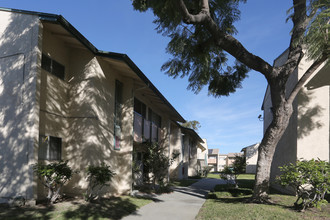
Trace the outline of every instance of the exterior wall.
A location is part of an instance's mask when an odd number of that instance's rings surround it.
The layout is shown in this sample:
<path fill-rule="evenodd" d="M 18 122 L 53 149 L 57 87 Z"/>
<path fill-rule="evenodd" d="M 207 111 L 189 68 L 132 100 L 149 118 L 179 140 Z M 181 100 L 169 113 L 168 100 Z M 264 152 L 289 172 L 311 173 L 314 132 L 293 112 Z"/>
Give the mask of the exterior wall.
<path fill-rule="evenodd" d="M 219 155 L 218 160 L 219 161 L 218 164 L 218 171 L 222 171 L 223 170 L 226 165 L 227 167 L 227 161 L 226 163 L 227 159 L 227 155 Z"/>
<path fill-rule="evenodd" d="M 271 181 L 273 181 L 280 172 L 278 167 L 289 163 L 293 163 L 298 159 L 306 159 L 319 158 L 323 160 L 329 160 L 329 90 L 329 81 L 328 70 L 322 67 L 320 67 L 313 75 L 309 81 L 305 84 L 293 103 L 294 111 L 287 128 L 276 148 L 272 164 L 271 173 Z M 313 62 L 302 59 L 301 63 L 295 73 L 291 75 L 287 83 L 287 93 L 289 94 L 298 80 Z M 264 133 L 271 122 L 272 118 L 270 109 L 271 107 L 271 100 L 268 87 L 263 104 L 264 112 Z M 275 60 L 274 65 L 277 66 L 282 65 L 286 60 L 288 55 L 286 50 L 279 58 Z"/>
<path fill-rule="evenodd" d="M 257 144 L 253 145 L 248 147 L 247 146 L 245 151 L 246 163 L 246 173 L 251 173 L 255 174 L 256 172 L 256 168 L 258 156 L 258 150 L 259 144 Z"/>
<path fill-rule="evenodd" d="M 198 173 L 197 155 L 197 144 L 195 140 L 191 139 L 190 153 L 189 157 L 189 161 L 188 176 L 196 176 Z"/>
<path fill-rule="evenodd" d="M 298 104 L 297 133 L 297 159 L 302 158 L 309 160 L 313 158 L 329 161 L 329 119 L 329 105 L 330 107 L 329 98 L 329 89 L 330 75 L 329 77 L 330 67 L 325 67 L 317 71 L 317 75 L 311 78 L 307 86 L 305 86 L 299 94 L 297 98 L 299 105 Z M 299 70 L 299 76 L 301 76 L 311 63 L 305 62 L 303 66 Z"/>
<path fill-rule="evenodd" d="M 39 107 L 38 103 L 39 95 L 37 91 L 39 84 L 39 73 L 38 64 L 40 61 L 40 51 L 38 42 L 39 34 L 39 20 L 37 16 L 13 13 L 4 11 L 0 11 L 0 144 L 1 148 L 0 155 L 0 203 L 7 202 L 11 198 L 19 196 L 32 201 L 34 197 L 34 189 L 35 185 L 34 180 L 32 166 L 36 161 L 35 159 L 36 155 L 35 148 L 37 147 L 38 135 Z"/>
<path fill-rule="evenodd" d="M 208 165 L 214 167 L 210 170 L 213 172 L 215 172 L 219 171 L 218 168 L 218 154 L 208 154 Z"/>
<path fill-rule="evenodd" d="M 98 165 L 104 162 L 116 173 L 109 188 L 104 188 L 104 194 L 115 195 L 130 193 L 132 186 L 132 165 L 134 102 L 134 79 L 129 77 L 132 72 L 121 75 L 121 70 L 103 59 L 95 56 L 89 50 L 76 47 L 64 42 L 61 34 L 57 35 L 48 28 L 47 24 L 40 23 L 38 16 L 0 11 L 0 130 L 0 143 L 1 147 L 0 156 L 0 203 L 5 202 L 11 197 L 22 196 L 28 199 L 41 199 L 45 194 L 44 188 L 33 174 L 32 165 L 38 161 L 39 135 L 49 135 L 62 138 L 62 152 L 61 159 L 68 160 L 73 170 L 79 171 L 63 190 L 67 194 L 81 196 L 87 187 L 86 176 L 86 166 L 91 165 Z M 154 106 L 150 100 L 144 100 L 149 107 L 162 117 L 161 138 L 169 156 L 175 148 L 181 148 L 181 131 L 170 132 L 170 119 L 163 111 Z M 120 81 L 123 85 L 122 121 L 119 150 L 114 149 L 114 138 L 115 86 L 116 80 Z M 41 53 L 43 53 L 65 66 L 65 79 L 61 80 L 47 71 L 41 69 Z M 181 177 L 187 177 L 189 157 L 186 139 L 184 146 L 185 154 L 180 158 L 184 161 L 185 173 Z M 172 148 L 171 135 L 178 137 Z"/>
<path fill-rule="evenodd" d="M 171 122 L 170 133 L 171 131 L 170 142 L 171 148 L 170 146 L 171 152 L 171 154 L 176 151 L 177 151 L 181 154 L 179 156 L 173 163 L 170 167 L 169 170 L 171 180 L 172 179 L 182 179 L 183 177 L 182 171 L 183 159 L 182 143 L 181 130 L 178 126 Z"/>
<path fill-rule="evenodd" d="M 109 165 L 116 174 L 112 180 L 110 187 L 103 191 L 113 195 L 117 195 L 131 192 L 132 179 L 133 121 L 133 98 L 132 94 L 133 86 L 133 81 L 125 78 L 113 70 L 109 64 L 94 56 L 91 52 L 81 49 L 74 49 L 66 46 L 60 39 L 55 37 L 48 31 L 44 29 L 43 46 L 43 52 L 66 67 L 66 77 L 64 81 L 61 80 L 43 70 L 41 79 L 41 96 L 40 103 L 41 107 L 40 116 L 40 134 L 50 135 L 62 138 L 62 159 L 69 160 L 69 165 L 75 170 L 80 170 L 79 174 L 76 174 L 64 190 L 67 194 L 82 195 L 87 186 L 86 177 L 86 167 L 89 165 L 98 165 L 103 162 Z M 114 101 L 115 85 L 116 79 L 123 83 L 122 130 L 122 134 L 120 142 L 121 147 L 120 150 L 114 150 Z M 43 188 L 39 186 L 39 195 L 42 195 Z"/>
<path fill-rule="evenodd" d="M 188 174 L 189 160 L 189 137 L 186 135 L 184 135 L 183 138 L 183 154 L 182 171 L 182 178 L 184 178 L 184 179 L 188 178 Z"/>

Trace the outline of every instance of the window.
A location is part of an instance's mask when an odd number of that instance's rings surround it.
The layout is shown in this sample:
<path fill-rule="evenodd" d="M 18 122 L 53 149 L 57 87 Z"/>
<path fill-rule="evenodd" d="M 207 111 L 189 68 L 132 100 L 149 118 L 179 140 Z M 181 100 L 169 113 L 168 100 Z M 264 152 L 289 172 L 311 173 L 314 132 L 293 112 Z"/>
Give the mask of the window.
<path fill-rule="evenodd" d="M 64 80 L 65 74 L 65 69 L 64 65 L 63 65 L 52 59 L 48 56 L 44 54 L 42 54 L 42 56 L 41 67 L 45 70 L 59 78 L 63 80 Z"/>
<path fill-rule="evenodd" d="M 144 118 L 146 118 L 146 105 L 137 99 L 135 97 L 134 102 L 134 111 L 141 115 Z"/>
<path fill-rule="evenodd" d="M 151 122 L 150 126 L 151 130 L 151 137 L 152 141 L 156 141 L 154 142 L 160 141 L 160 136 L 159 131 L 161 127 L 161 117 L 157 114 L 154 112 L 149 108 L 148 115 L 149 122 L 150 120 Z"/>
<path fill-rule="evenodd" d="M 114 147 L 116 150 L 120 150 L 121 132 L 121 127 L 122 109 L 122 101 L 123 85 L 120 81 L 116 80 L 115 85 L 115 109 L 114 126 L 115 142 Z"/>
<path fill-rule="evenodd" d="M 62 143 L 62 139 L 57 137 L 40 135 L 39 140 L 39 145 L 38 156 L 39 160 L 61 160 Z"/>

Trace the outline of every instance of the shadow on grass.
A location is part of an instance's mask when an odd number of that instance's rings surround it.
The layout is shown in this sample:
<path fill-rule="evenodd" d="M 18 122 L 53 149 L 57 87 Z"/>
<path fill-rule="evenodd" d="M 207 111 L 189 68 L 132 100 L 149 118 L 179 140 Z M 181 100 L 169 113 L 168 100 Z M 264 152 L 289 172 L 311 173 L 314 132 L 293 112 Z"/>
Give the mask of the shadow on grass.
<path fill-rule="evenodd" d="M 69 210 L 63 213 L 63 217 L 66 219 L 89 219 L 108 218 L 112 219 L 117 220 L 134 212 L 138 209 L 138 206 L 134 204 L 128 199 L 123 199 L 119 197 L 114 197 L 110 199 L 102 199 L 99 201 L 92 203 L 80 204 L 77 208 L 73 210 Z"/>
<path fill-rule="evenodd" d="M 0 219 L 13 220 L 26 220 L 37 219 L 41 219 L 45 220 L 52 219 L 51 213 L 54 211 L 54 206 L 46 206 L 26 207 L 23 208 L 19 207 L 10 207 L 6 205 L 0 205 Z"/>
<path fill-rule="evenodd" d="M 240 188 L 248 188 L 252 190 L 254 188 L 254 184 L 255 180 L 253 179 L 238 179 L 237 182 Z"/>

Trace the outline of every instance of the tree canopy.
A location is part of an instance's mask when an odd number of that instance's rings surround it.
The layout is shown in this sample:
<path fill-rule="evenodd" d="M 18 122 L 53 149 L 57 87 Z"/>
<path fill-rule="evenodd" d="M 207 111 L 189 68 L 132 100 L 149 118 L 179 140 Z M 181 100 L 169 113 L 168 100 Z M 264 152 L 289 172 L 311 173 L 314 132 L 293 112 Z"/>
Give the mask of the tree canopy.
<path fill-rule="evenodd" d="M 188 25 L 183 21 L 181 12 L 177 10 L 177 1 L 170 0 L 166 1 L 147 0 L 135 0 L 133 3 L 134 8 L 141 11 L 145 11 L 151 9 L 157 18 L 153 22 L 157 24 L 157 31 L 171 39 L 166 49 L 167 52 L 173 56 L 172 58 L 163 64 L 162 68 L 169 76 L 176 77 L 189 77 L 189 84 L 188 88 L 197 93 L 202 89 L 202 87 L 208 85 L 209 94 L 216 96 L 228 95 L 236 91 L 236 89 L 241 87 L 241 83 L 246 76 L 249 69 L 243 64 L 236 60 L 234 63 L 230 63 L 228 57 L 228 53 L 218 46 L 216 42 L 216 37 L 211 33 L 204 30 L 203 24 Z M 214 0 L 210 2 L 210 12 L 213 19 L 223 33 L 231 35 L 237 33 L 234 22 L 240 19 L 240 12 L 238 8 L 239 2 L 246 2 L 242 1 Z M 191 13 L 198 13 L 200 6 L 199 1 L 185 1 Z"/>
<path fill-rule="evenodd" d="M 199 121 L 194 120 L 192 121 L 186 121 L 186 122 L 181 124 L 181 126 L 192 129 L 196 131 L 198 131 L 198 130 L 201 126 Z"/>
<path fill-rule="evenodd" d="M 163 64 L 162 70 L 172 77 L 188 77 L 189 84 L 188 88 L 197 93 L 206 85 L 210 94 L 216 97 L 227 96 L 241 86 L 242 81 L 247 77 L 248 70 L 252 69 L 262 74 L 268 82 L 272 104 L 271 111 L 273 117 L 269 125 L 265 130 L 263 138 L 258 148 L 258 157 L 257 172 L 253 197 L 256 202 L 265 202 L 268 198 L 271 166 L 276 147 L 289 124 L 290 118 L 293 112 L 293 102 L 301 89 L 314 72 L 324 63 L 329 64 L 329 46 L 330 0 L 292 0 L 292 8 L 288 10 L 288 18 L 293 24 L 286 60 L 280 66 L 273 66 L 258 56 L 253 54 L 244 47 L 234 36 L 237 32 L 234 24 L 240 17 L 239 4 L 246 3 L 246 0 L 133 0 L 134 8 L 142 12 L 150 9 L 154 14 L 158 32 L 170 38 L 166 51 L 173 57 Z M 314 61 L 291 88 L 287 89 L 288 78 L 295 73 L 305 55 Z M 229 59 L 230 54 L 234 60 Z"/>

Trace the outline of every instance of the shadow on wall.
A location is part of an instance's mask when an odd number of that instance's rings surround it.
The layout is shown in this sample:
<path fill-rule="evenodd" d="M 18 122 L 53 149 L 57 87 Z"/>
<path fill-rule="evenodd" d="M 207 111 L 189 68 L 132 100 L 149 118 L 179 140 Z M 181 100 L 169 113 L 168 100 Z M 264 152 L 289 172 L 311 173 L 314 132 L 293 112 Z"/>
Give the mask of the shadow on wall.
<path fill-rule="evenodd" d="M 246 154 L 246 161 L 251 158 L 255 156 L 257 153 L 258 155 L 258 148 L 259 144 L 258 146 L 254 146 L 249 148 L 249 149 L 246 148 L 246 152 L 248 150 L 248 152 Z"/>
<path fill-rule="evenodd" d="M 33 159 L 34 132 L 36 107 L 36 73 L 34 63 L 37 59 L 36 53 L 38 36 L 37 35 L 38 19 L 34 17 L 29 17 L 19 14 L 13 14 L 5 12 L 0 12 L 1 17 L 0 26 L 0 150 L 0 203 L 8 201 L 8 197 L 22 196 L 28 198 L 32 198 L 32 167 L 29 166 L 29 159 Z M 33 40 L 35 36 L 35 43 Z"/>
<path fill-rule="evenodd" d="M 312 130 L 319 128 L 323 126 L 322 122 L 318 120 L 315 120 L 315 117 L 320 117 L 325 109 L 318 105 L 316 105 L 312 108 L 304 107 L 313 99 L 317 97 L 313 96 L 314 90 L 319 89 L 323 87 L 329 87 L 330 85 L 329 66 L 324 66 L 306 85 L 307 90 L 303 90 L 303 91 L 299 93 L 298 97 L 301 102 L 299 108 L 299 112 L 305 112 L 298 119 L 298 138 L 301 138 L 305 136 L 309 135 Z M 325 95 L 327 98 L 329 95 L 329 91 Z M 330 106 L 326 106 L 329 108 Z"/>
<path fill-rule="evenodd" d="M 309 102 L 310 104 L 311 100 L 315 98 L 313 95 L 314 92 L 309 90 L 308 91 L 302 90 L 301 91 L 298 95 L 299 105 L 298 104 L 298 109 L 299 115 L 298 113 L 297 132 L 298 139 L 308 136 L 313 130 L 321 128 L 323 124 L 320 119 L 320 116 L 322 116 L 322 111 L 325 111 L 324 110 L 321 106 L 317 104 L 312 107 L 309 107 Z"/>
<path fill-rule="evenodd" d="M 128 130 L 132 127 L 133 112 L 131 108 L 132 104 L 132 100 L 128 94 L 124 94 L 123 100 L 121 122 L 122 133 L 120 150 L 114 150 L 114 95 L 114 80 L 108 76 L 100 73 L 99 68 L 107 68 L 100 65 L 99 61 L 91 56 L 79 56 L 79 63 L 84 62 L 84 70 L 78 70 L 79 76 L 71 82 L 69 111 L 70 115 L 68 126 L 68 144 L 65 158 L 67 158 L 73 169 L 81 171 L 69 183 L 65 191 L 76 194 L 81 194 L 87 188 L 86 175 L 86 168 L 90 165 L 99 165 L 104 162 L 109 165 L 116 174 L 112 180 L 110 188 L 104 188 L 103 193 L 110 191 L 115 195 L 127 192 L 130 188 L 132 180 L 132 169 L 131 165 L 132 157 L 132 132 Z M 102 72 L 108 71 L 106 69 Z"/>

